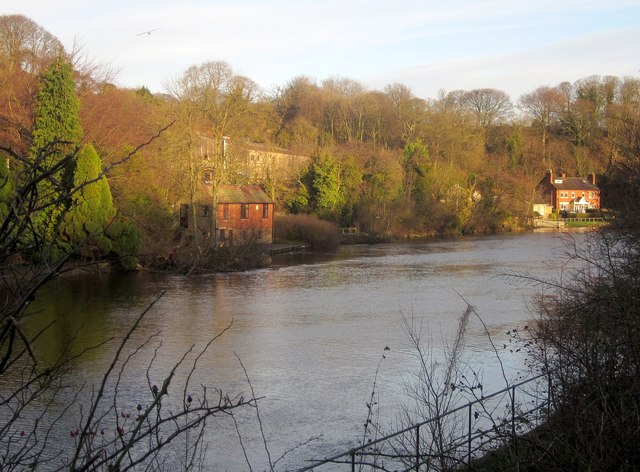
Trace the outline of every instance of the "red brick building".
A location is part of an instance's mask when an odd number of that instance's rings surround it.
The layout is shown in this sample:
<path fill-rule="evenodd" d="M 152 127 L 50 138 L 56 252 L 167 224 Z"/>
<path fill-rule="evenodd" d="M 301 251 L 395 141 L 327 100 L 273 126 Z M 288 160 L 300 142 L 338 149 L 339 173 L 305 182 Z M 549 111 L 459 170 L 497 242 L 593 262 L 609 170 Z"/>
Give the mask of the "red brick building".
<path fill-rule="evenodd" d="M 252 240 L 260 244 L 269 244 L 273 242 L 273 220 L 274 204 L 268 195 L 257 185 L 238 186 L 222 185 L 218 188 L 217 203 L 216 228 L 217 243 L 247 242 Z"/>
<path fill-rule="evenodd" d="M 545 172 L 545 176 L 538 184 L 536 189 L 544 204 L 550 205 L 554 211 L 566 211 L 578 213 L 583 213 L 591 209 L 600 209 L 600 191 L 596 184 L 596 178 L 594 173 L 585 178 L 575 177 L 567 177 L 565 173 L 555 177 L 551 169 Z"/>
<path fill-rule="evenodd" d="M 214 199 L 212 185 L 204 185 L 194 209 L 187 204 L 181 204 L 180 209 L 180 224 L 182 228 L 199 231 L 199 238 L 208 239 L 214 244 L 239 244 L 253 242 L 260 244 L 269 244 L 273 242 L 273 222 L 274 206 L 273 202 L 260 186 L 254 185 L 237 186 L 229 185 L 219 185 L 215 195 L 216 209 L 215 215 L 211 210 Z"/>

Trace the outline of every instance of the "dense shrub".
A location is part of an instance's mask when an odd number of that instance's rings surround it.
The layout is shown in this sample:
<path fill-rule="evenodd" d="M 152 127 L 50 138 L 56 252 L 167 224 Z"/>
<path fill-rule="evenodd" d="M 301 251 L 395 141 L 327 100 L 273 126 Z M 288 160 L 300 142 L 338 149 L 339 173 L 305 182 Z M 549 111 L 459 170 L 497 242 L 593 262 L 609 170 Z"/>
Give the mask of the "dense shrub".
<path fill-rule="evenodd" d="M 339 230 L 335 224 L 318 218 L 318 217 L 311 215 L 298 214 L 300 215 L 288 215 L 276 216 L 274 224 L 275 237 L 276 241 L 298 241 L 306 243 L 317 249 L 331 249 L 336 248 L 339 244 Z"/>

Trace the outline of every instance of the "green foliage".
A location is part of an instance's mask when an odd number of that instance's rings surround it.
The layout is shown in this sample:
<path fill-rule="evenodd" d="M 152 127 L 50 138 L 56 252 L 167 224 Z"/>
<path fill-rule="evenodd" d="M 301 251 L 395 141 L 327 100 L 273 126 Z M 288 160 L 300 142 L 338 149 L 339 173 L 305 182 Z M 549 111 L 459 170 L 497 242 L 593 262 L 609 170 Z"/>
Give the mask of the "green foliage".
<path fill-rule="evenodd" d="M 0 225 L 4 221 L 8 214 L 14 191 L 10 173 L 8 169 L 6 160 L 0 154 Z"/>
<path fill-rule="evenodd" d="M 357 207 L 361 198 L 363 179 L 363 171 L 358 165 L 353 156 L 346 156 L 340 164 L 341 196 L 341 201 L 342 205 L 340 213 L 339 222 L 341 226 L 352 226 L 357 215 Z"/>
<path fill-rule="evenodd" d="M 304 213 L 310 210 L 309 208 L 310 202 L 308 187 L 305 182 L 297 182 L 297 184 L 284 198 L 286 208 L 293 214 Z"/>
<path fill-rule="evenodd" d="M 79 119 L 80 102 L 76 96 L 72 65 L 60 58 L 42 74 L 40 81 L 40 88 L 36 95 L 35 122 L 33 133 L 33 154 L 48 144 L 56 143 L 57 152 L 53 157 L 60 157 L 72 151 L 81 139 L 83 134 Z"/>
<path fill-rule="evenodd" d="M 107 227 L 106 234 L 112 241 L 112 250 L 117 256 L 122 267 L 128 270 L 134 270 L 139 262 L 137 257 L 140 253 L 141 244 L 140 233 L 134 224 L 130 220 L 118 217 Z"/>
<path fill-rule="evenodd" d="M 298 194 L 298 202 L 301 206 L 306 201 L 312 212 L 317 215 L 345 226 L 350 226 L 353 221 L 362 186 L 363 176 L 362 170 L 357 164 L 353 156 L 348 156 L 341 158 L 336 158 L 326 150 L 319 153 L 315 158 L 306 178 L 310 192 L 308 196 L 304 194 Z"/>
<path fill-rule="evenodd" d="M 312 204 L 316 210 L 334 210 L 342 204 L 341 183 L 339 168 L 332 156 L 328 152 L 323 152 L 316 157 L 311 168 L 311 198 Z"/>
<path fill-rule="evenodd" d="M 419 139 L 405 145 L 403 153 L 402 160 L 404 192 L 407 204 L 414 204 L 417 211 L 424 210 L 428 204 L 429 195 L 432 194 L 432 172 L 433 168 L 429 159 L 429 152 L 427 146 Z"/>
<path fill-rule="evenodd" d="M 420 138 L 405 145 L 403 153 L 403 167 L 414 167 L 415 171 L 418 172 L 420 167 L 428 164 L 429 152 L 428 148 Z"/>
<path fill-rule="evenodd" d="M 33 236 L 38 235 L 44 245 L 38 244 L 40 256 L 45 259 L 61 257 L 68 248 L 67 241 L 59 238 L 62 219 L 69 204 L 69 192 L 73 185 L 73 155 L 82 135 L 79 116 L 80 103 L 75 93 L 75 85 L 73 79 L 73 70 L 70 64 L 59 58 L 40 76 L 40 87 L 35 98 L 35 122 L 33 132 L 33 145 L 31 151 L 33 160 L 45 177 L 38 182 L 38 194 L 44 197 L 40 204 L 43 209 L 31 215 L 35 230 Z"/>
<path fill-rule="evenodd" d="M 85 145 L 77 154 L 75 171 L 73 177 L 73 183 L 76 190 L 71 196 L 71 205 L 64 218 L 63 231 L 74 248 L 75 252 L 85 257 L 110 254 L 112 247 L 112 241 L 105 234 L 106 229 L 116 215 L 116 210 L 113 204 L 110 188 L 106 177 L 102 173 L 100 158 L 92 145 Z"/>
<path fill-rule="evenodd" d="M 140 96 L 144 101 L 151 102 L 155 102 L 156 100 L 152 93 L 151 92 L 146 86 L 143 86 L 136 90 L 136 94 Z"/>
<path fill-rule="evenodd" d="M 512 169 L 518 168 L 522 166 L 524 162 L 523 145 L 523 140 L 522 131 L 520 127 L 516 127 L 513 133 L 505 138 L 505 145 L 507 149 L 509 166 Z"/>

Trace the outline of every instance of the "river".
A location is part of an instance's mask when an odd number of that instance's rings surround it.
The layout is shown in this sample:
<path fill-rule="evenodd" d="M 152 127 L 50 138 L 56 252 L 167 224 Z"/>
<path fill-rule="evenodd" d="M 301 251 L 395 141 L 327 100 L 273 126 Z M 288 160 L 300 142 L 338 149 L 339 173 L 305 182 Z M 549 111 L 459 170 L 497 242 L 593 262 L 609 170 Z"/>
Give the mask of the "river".
<path fill-rule="evenodd" d="M 559 233 L 545 232 L 435 240 L 427 242 L 343 247 L 335 254 L 290 254 L 275 257 L 272 268 L 251 271 L 186 277 L 158 273 L 112 274 L 62 277 L 40 292 L 32 308 L 43 311 L 32 318 L 31 329 L 55 321 L 39 348 L 40 355 L 51 359 L 72 343 L 78 348 L 94 345 L 112 336 L 120 337 L 154 298 L 163 293 L 133 337 L 133 346 L 156 334 L 148 348 L 131 360 L 125 400 L 132 409 L 148 392 L 144 373 L 155 347 L 162 343 L 150 375 L 165 373 L 193 343 L 199 348 L 226 328 L 201 360 L 196 382 L 232 394 L 251 394 L 242 365 L 260 402 L 259 412 L 272 461 L 306 439 L 318 438 L 288 454 L 275 468 L 305 466 L 305 460 L 326 456 L 354 445 L 360 440 L 377 369 L 378 423 L 389 426 L 407 400 L 404 387 L 416 363 L 402 320 L 414 320 L 415 326 L 421 325 L 434 356 L 442 356 L 443 348 L 451 341 L 467 302 L 474 306 L 498 349 L 508 376 L 514 378 L 524 370 L 522 358 L 501 347 L 509 343 L 507 332 L 530 322 L 529 301 L 538 288 L 501 276 L 510 272 L 553 278 L 560 273 L 563 243 Z M 471 317 L 464 360 L 482 377 L 487 392 L 505 387 L 501 372 L 485 328 L 477 317 Z M 216 470 L 248 470 L 232 421 L 222 417 L 209 423 L 207 467 Z M 237 417 L 253 470 L 264 470 L 267 459 L 254 410 L 246 411 Z M 97 384 L 115 349 L 112 343 L 90 351 L 81 359 L 76 383 Z M 64 427 L 73 429 L 73 415 L 63 418 Z"/>

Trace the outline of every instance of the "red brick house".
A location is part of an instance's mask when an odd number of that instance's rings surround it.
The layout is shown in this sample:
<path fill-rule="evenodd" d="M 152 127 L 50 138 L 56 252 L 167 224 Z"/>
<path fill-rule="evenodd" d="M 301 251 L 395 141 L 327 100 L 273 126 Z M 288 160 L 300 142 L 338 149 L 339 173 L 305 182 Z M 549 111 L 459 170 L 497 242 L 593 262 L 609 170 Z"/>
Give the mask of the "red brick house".
<path fill-rule="evenodd" d="M 536 189 L 539 195 L 543 199 L 541 203 L 551 206 L 554 211 L 566 211 L 578 213 L 586 212 L 587 210 L 600 208 L 600 191 L 596 184 L 596 179 L 595 174 L 589 174 L 588 178 L 572 177 L 567 177 L 565 173 L 555 177 L 550 169 L 545 172 L 545 176 L 537 185 Z"/>
<path fill-rule="evenodd" d="M 212 185 L 204 185 L 203 192 L 195 208 L 189 208 L 189 204 L 181 204 L 180 209 L 180 223 L 181 227 L 194 230 L 194 217 L 200 237 L 208 239 L 215 244 L 228 244 L 254 242 L 260 244 L 269 244 L 273 242 L 273 222 L 274 206 L 273 202 L 260 186 L 254 185 L 237 186 L 231 185 L 219 185 L 216 191 L 216 210 L 215 215 L 211 210 L 214 199 Z"/>
<path fill-rule="evenodd" d="M 274 206 L 273 202 L 260 186 L 254 185 L 238 186 L 222 185 L 218 188 L 217 203 L 216 228 L 217 243 L 247 242 L 253 240 L 260 244 L 269 244 L 273 242 L 273 220 Z"/>

